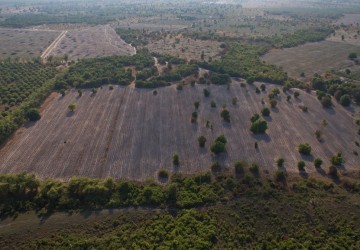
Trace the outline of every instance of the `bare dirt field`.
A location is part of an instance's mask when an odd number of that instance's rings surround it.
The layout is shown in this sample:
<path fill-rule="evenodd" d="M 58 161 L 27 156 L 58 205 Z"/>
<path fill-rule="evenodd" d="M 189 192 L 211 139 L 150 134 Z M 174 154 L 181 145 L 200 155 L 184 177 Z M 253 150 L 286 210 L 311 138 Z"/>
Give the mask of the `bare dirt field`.
<path fill-rule="evenodd" d="M 352 152 L 360 149 L 354 143 L 360 140 L 354 120 L 356 115 L 336 104 L 333 109 L 323 109 L 315 96 L 301 92 L 299 99 L 287 102 L 283 93 L 279 100 L 278 108 L 272 109 L 271 117 L 267 118 L 269 128 L 266 135 L 254 135 L 249 131 L 251 116 L 262 109 L 261 98 L 267 99 L 267 93 L 256 94 L 253 86 L 245 88 L 234 82 L 228 91 L 224 86 L 185 86 L 182 91 L 176 90 L 175 86 L 158 89 L 155 96 L 152 90 L 138 89 L 127 87 L 115 87 L 113 91 L 104 86 L 94 97 L 88 90 L 80 98 L 75 90 L 63 97 L 58 95 L 43 112 L 41 120 L 20 129 L 13 138 L 0 151 L 0 173 L 34 172 L 40 178 L 50 177 L 66 179 L 75 175 L 98 177 L 128 178 L 142 180 L 148 177 L 155 177 L 159 169 L 189 173 L 209 170 L 210 163 L 217 160 L 230 167 L 235 161 L 242 159 L 259 164 L 261 170 L 272 172 L 277 169 L 276 160 L 282 156 L 285 160 L 285 169 L 290 172 L 298 173 L 296 162 L 302 159 L 307 163 L 306 172 L 312 174 L 317 172 L 311 161 L 318 156 L 324 159 L 323 170 L 317 171 L 323 175 L 330 165 L 330 158 L 338 152 L 342 152 L 347 163 L 339 169 L 343 174 L 360 170 L 359 157 Z M 211 143 L 222 133 L 228 138 L 227 152 L 216 158 L 209 150 Z M 312 156 L 304 157 L 297 152 L 297 145 L 306 142 L 310 143 L 313 149 Z M 198 123 L 193 125 L 190 121 L 195 101 L 200 101 Z M 231 116 L 231 124 L 224 123 L 220 116 L 223 104 L 227 106 Z M 206 149 L 199 148 L 197 138 L 202 134 L 207 138 Z M 176 168 L 172 165 L 172 156 L 176 151 L 180 157 L 180 167 Z M 323 132 L 323 143 L 317 140 L 314 133 L 318 128 Z M 202 91 L 206 87 L 211 91 L 210 97 L 204 98 Z M 67 107 L 71 102 L 77 105 L 75 112 L 70 112 Z M 300 109 L 298 105 L 306 105 L 310 110 L 306 113 Z M 213 100 L 217 103 L 217 108 L 211 108 L 209 103 Z M 232 104 L 233 96 L 239 99 L 237 106 Z M 258 151 L 254 147 L 255 140 L 259 142 Z M 208 120 L 211 125 L 213 129 L 205 127 Z M 327 121 L 328 125 L 322 125 L 323 120 Z"/>
<path fill-rule="evenodd" d="M 331 70 L 338 70 L 354 66 L 354 63 L 350 60 L 348 58 L 349 53 L 354 52 L 360 53 L 360 46 L 357 46 L 342 42 L 322 41 L 323 42 L 309 43 L 298 47 L 279 50 L 272 50 L 264 56 L 262 58 L 265 62 L 282 67 L 288 74 L 291 77 L 302 80 L 310 80 L 315 73 L 321 74 Z M 300 75 L 303 71 L 305 74 L 305 79 L 301 78 Z"/>
<path fill-rule="evenodd" d="M 177 57 L 185 58 L 189 60 L 193 59 L 201 61 L 201 57 L 202 51 L 204 54 L 204 60 L 208 61 L 210 57 L 214 59 L 220 55 L 223 50 L 224 49 L 220 48 L 221 43 L 215 41 L 205 40 L 207 41 L 200 40 L 196 40 L 184 37 L 181 34 L 176 36 L 172 36 L 168 35 L 163 39 L 158 41 L 154 41 L 150 43 L 146 46 L 150 51 L 154 51 L 163 54 L 168 54 Z"/>
<path fill-rule="evenodd" d="M 73 60 L 85 58 L 90 58 L 103 56 L 120 55 L 131 55 L 135 53 L 135 49 L 124 41 L 118 36 L 113 28 L 109 25 L 89 27 L 76 30 L 72 30 L 68 31 L 64 37 L 51 51 L 50 55 L 57 56 L 62 56 L 66 54 L 68 55 L 69 60 Z"/>
<path fill-rule="evenodd" d="M 4 59 L 9 57 L 14 58 L 16 57 L 30 59 L 28 58 L 39 57 L 52 42 L 59 36 L 60 32 L 54 31 L 42 31 L 26 29 L 10 29 L 0 28 L 0 59 Z"/>
<path fill-rule="evenodd" d="M 360 24 L 360 14 L 344 14 L 343 17 L 342 17 L 335 23 L 341 25 L 339 24 L 349 25 L 354 24 L 352 25 Z"/>

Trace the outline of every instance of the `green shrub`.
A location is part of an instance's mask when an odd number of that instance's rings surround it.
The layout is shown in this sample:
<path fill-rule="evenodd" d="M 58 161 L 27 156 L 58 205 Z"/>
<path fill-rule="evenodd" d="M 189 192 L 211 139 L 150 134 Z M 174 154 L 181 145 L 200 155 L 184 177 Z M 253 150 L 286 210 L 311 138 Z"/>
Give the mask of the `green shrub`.
<path fill-rule="evenodd" d="M 275 173 L 275 180 L 279 182 L 284 182 L 286 179 L 286 174 L 284 170 L 278 169 Z"/>
<path fill-rule="evenodd" d="M 323 160 L 319 158 L 317 158 L 314 160 L 314 164 L 316 168 L 320 168 L 323 163 Z"/>
<path fill-rule="evenodd" d="M 203 148 L 204 146 L 205 148 L 205 144 L 207 140 L 204 136 L 200 136 L 198 139 L 199 146 Z"/>
<path fill-rule="evenodd" d="M 247 162 L 243 161 L 237 161 L 236 163 L 235 161 L 234 168 L 235 168 L 235 172 L 237 175 L 241 175 L 244 174 L 244 170 L 247 165 L 248 165 Z"/>
<path fill-rule="evenodd" d="M 254 133 L 254 134 L 258 134 L 265 133 L 268 127 L 267 126 L 267 122 L 262 120 L 258 120 L 253 123 L 252 124 L 250 128 L 250 131 Z"/>
<path fill-rule="evenodd" d="M 223 109 L 220 115 L 221 115 L 221 116 L 225 122 L 230 122 L 230 114 L 228 110 L 227 109 Z"/>
<path fill-rule="evenodd" d="M 210 91 L 208 89 L 204 89 L 203 92 L 203 93 L 205 97 L 209 97 L 210 95 Z"/>
<path fill-rule="evenodd" d="M 31 110 L 30 108 L 26 115 L 29 120 L 32 121 L 37 121 L 41 119 L 41 117 L 39 109 L 35 108 L 31 108 Z"/>
<path fill-rule="evenodd" d="M 331 163 L 336 166 L 338 166 L 342 164 L 343 164 L 344 160 L 342 155 L 343 154 L 339 153 L 338 154 L 333 156 L 331 159 Z"/>
<path fill-rule="evenodd" d="M 162 179 L 168 179 L 169 175 L 168 171 L 166 170 L 160 170 L 158 173 L 158 177 Z"/>
<path fill-rule="evenodd" d="M 306 165 L 304 161 L 299 161 L 297 165 L 297 166 L 299 170 L 300 171 L 304 171 Z"/>
<path fill-rule="evenodd" d="M 279 158 L 276 162 L 278 167 L 283 167 L 284 165 L 284 159 L 283 158 Z"/>
<path fill-rule="evenodd" d="M 178 166 L 180 163 L 178 154 L 174 154 L 173 157 L 173 165 Z"/>
<path fill-rule="evenodd" d="M 262 115 L 267 117 L 268 116 L 270 115 L 270 109 L 266 107 L 262 109 L 261 112 Z"/>
<path fill-rule="evenodd" d="M 312 148 L 311 147 L 308 143 L 303 143 L 305 144 L 300 144 L 298 148 L 299 152 L 300 153 L 304 155 L 310 155 L 311 153 Z"/>
<path fill-rule="evenodd" d="M 253 163 L 253 165 L 252 163 L 249 169 L 253 174 L 259 174 L 259 166 L 257 164 Z"/>

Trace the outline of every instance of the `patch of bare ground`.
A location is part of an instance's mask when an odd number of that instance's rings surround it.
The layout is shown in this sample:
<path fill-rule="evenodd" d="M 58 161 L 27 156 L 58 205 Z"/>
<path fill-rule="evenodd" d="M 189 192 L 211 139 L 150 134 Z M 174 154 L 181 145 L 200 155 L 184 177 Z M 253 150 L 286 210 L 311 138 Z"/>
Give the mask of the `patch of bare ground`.
<path fill-rule="evenodd" d="M 168 35 L 162 39 L 157 41 L 153 41 L 148 44 L 147 47 L 150 51 L 154 51 L 163 54 L 168 54 L 177 57 L 185 58 L 189 60 L 196 60 L 201 61 L 202 59 L 201 55 L 203 54 L 204 60 L 208 61 L 219 57 L 224 49 L 220 47 L 221 43 L 216 41 L 204 40 L 196 40 L 182 36 L 181 34 L 176 36 L 172 35 Z"/>
<path fill-rule="evenodd" d="M 5 59 L 9 57 L 11 58 L 15 58 L 30 59 L 35 57 L 39 57 L 52 42 L 59 36 L 60 32 L 47 30 L 16 29 L 0 28 L 0 59 Z"/>
<path fill-rule="evenodd" d="M 131 55 L 136 53 L 135 48 L 128 44 L 124 41 L 118 36 L 113 28 L 109 25 L 100 25 L 92 27 L 86 27 L 78 29 L 70 30 L 67 33 L 61 41 L 51 52 L 50 55 L 57 56 L 62 56 L 66 54 L 68 55 L 69 60 L 75 60 L 85 58 L 89 58 L 106 56 L 117 55 Z"/>
<path fill-rule="evenodd" d="M 327 41 L 321 41 L 323 42 L 311 43 L 292 48 L 272 50 L 261 58 L 266 62 L 283 68 L 287 72 L 290 77 L 301 80 L 308 80 L 312 78 L 315 73 L 322 74 L 328 71 L 334 70 L 338 70 L 354 66 L 354 62 L 348 59 L 349 52 L 360 52 L 360 46 L 357 46 L 346 43 Z M 305 77 L 300 76 L 303 71 L 305 73 Z"/>
<path fill-rule="evenodd" d="M 189 173 L 209 170 L 210 163 L 216 160 L 229 167 L 236 161 L 242 159 L 259 164 L 261 170 L 271 172 L 277 170 L 276 159 L 280 157 L 285 158 L 285 169 L 290 173 L 298 173 L 297 164 L 298 160 L 305 160 L 307 173 L 313 175 L 323 175 L 330 165 L 330 157 L 339 152 L 343 153 L 346 163 L 339 171 L 344 174 L 359 170 L 359 157 L 352 153 L 360 149 L 354 144 L 359 138 L 354 120 L 358 114 L 355 110 L 347 110 L 337 104 L 331 109 L 322 109 L 315 95 L 302 92 L 299 99 L 287 102 L 284 93 L 279 99 L 277 108 L 271 110 L 271 117 L 266 118 L 269 128 L 266 135 L 253 135 L 250 131 L 250 117 L 255 113 L 259 113 L 263 107 L 260 99 L 266 99 L 267 93 L 256 94 L 253 86 L 242 88 L 238 82 L 234 82 L 228 91 L 225 86 L 185 86 L 182 91 L 176 90 L 175 86 L 157 89 L 157 95 L 153 95 L 153 90 L 137 89 L 126 87 L 116 87 L 112 90 L 104 86 L 95 96 L 86 90 L 81 98 L 74 89 L 64 97 L 58 96 L 45 108 L 41 120 L 31 126 L 20 129 L 13 139 L 0 150 L 0 173 L 32 172 L 41 178 L 49 177 L 67 179 L 75 175 L 104 178 L 110 176 L 117 178 L 127 178 L 141 180 L 151 177 L 155 177 L 159 169 Z M 223 133 L 228 140 L 227 152 L 217 157 L 212 154 L 209 149 L 215 138 Z M 311 157 L 302 157 L 297 150 L 297 145 L 306 142 L 310 143 L 313 148 Z M 219 115 L 224 104 L 230 112 L 231 123 L 224 123 Z M 190 122 L 195 100 L 199 101 L 198 120 L 196 124 Z M 316 170 L 312 162 L 317 156 L 324 160 L 323 171 Z M 175 151 L 180 155 L 180 168 L 173 168 L 172 157 Z M 197 138 L 202 135 L 207 138 L 206 149 L 199 148 Z M 314 133 L 319 128 L 322 132 L 322 141 L 318 141 Z M 77 105 L 75 112 L 69 112 L 67 107 L 71 102 Z M 211 92 L 210 98 L 203 97 L 203 88 L 208 88 Z M 304 112 L 298 107 L 303 104 L 309 108 L 309 112 Z M 212 100 L 217 104 L 216 108 L 209 107 Z M 233 106 L 232 101 L 235 96 L 239 102 Z M 321 125 L 323 120 L 327 120 L 328 126 Z M 257 140 L 259 148 L 255 149 L 254 144 Z M 269 90 L 274 86 L 268 85 Z"/>

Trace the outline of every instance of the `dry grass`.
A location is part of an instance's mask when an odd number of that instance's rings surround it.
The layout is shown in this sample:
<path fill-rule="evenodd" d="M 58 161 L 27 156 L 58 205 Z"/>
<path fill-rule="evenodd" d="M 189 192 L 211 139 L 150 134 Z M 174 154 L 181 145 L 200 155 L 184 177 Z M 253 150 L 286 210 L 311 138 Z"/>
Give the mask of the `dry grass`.
<path fill-rule="evenodd" d="M 129 87 L 115 87 L 112 91 L 103 86 L 94 97 L 88 90 L 79 98 L 75 90 L 63 97 L 59 96 L 51 102 L 42 115 L 42 119 L 35 124 L 29 124 L 20 130 L 0 151 L 0 173 L 33 172 L 41 178 L 52 177 L 66 179 L 74 175 L 139 179 L 145 179 L 150 176 L 155 178 L 159 169 L 189 173 L 208 170 L 211 162 L 218 160 L 228 167 L 238 160 L 242 159 L 259 164 L 261 170 L 272 172 L 277 169 L 276 160 L 280 157 L 285 158 L 285 167 L 288 172 L 298 173 L 297 162 L 302 159 L 306 161 L 306 171 L 311 174 L 318 173 L 311 161 L 318 156 L 324 160 L 324 170 L 318 172 L 323 175 L 329 166 L 331 156 L 341 151 L 344 155 L 346 163 L 339 171 L 344 173 L 358 170 L 359 158 L 353 154 L 354 149 L 360 151 L 355 145 L 357 130 L 352 113 L 336 104 L 335 109 L 323 109 L 315 96 L 301 91 L 300 99 L 288 103 L 283 93 L 278 101 L 278 108 L 272 109 L 271 118 L 267 118 L 269 128 L 266 135 L 253 136 L 249 130 L 251 116 L 262 109 L 261 98 L 267 99 L 267 93 L 256 94 L 253 87 L 242 88 L 239 83 L 233 83 L 228 91 L 225 86 L 185 86 L 182 91 L 176 90 L 175 86 L 158 89 L 155 96 L 152 90 L 136 89 Z M 228 140 L 227 153 L 215 158 L 209 149 L 215 138 L 223 133 Z M 297 146 L 306 141 L 313 147 L 312 156 L 303 158 L 297 151 Z M 190 120 L 195 101 L 200 101 L 199 115 L 197 124 L 192 124 Z M 224 123 L 219 115 L 224 104 L 230 112 L 231 124 Z M 177 168 L 172 167 L 172 157 L 175 151 L 179 154 L 181 165 Z M 199 148 L 197 138 L 203 134 L 207 139 L 206 149 Z M 319 142 L 314 134 L 318 128 L 323 132 L 323 142 Z M 204 97 L 202 91 L 206 87 L 212 92 L 209 98 Z M 75 103 L 77 107 L 74 113 L 68 111 L 69 103 Z M 310 108 L 306 114 L 299 108 L 301 104 Z M 212 100 L 216 102 L 218 108 L 209 108 Z M 231 103 L 235 96 L 239 100 L 237 106 Z M 258 141 L 259 149 L 254 148 L 254 141 Z M 322 126 L 322 120 L 327 120 L 328 126 Z M 205 127 L 208 120 L 213 129 Z"/>
<path fill-rule="evenodd" d="M 29 59 L 35 57 L 39 57 L 42 53 L 60 33 L 56 31 L 41 31 L 21 29 L 6 29 L 0 28 L 0 59 L 4 59 L 9 57 L 14 58 L 22 58 Z"/>
<path fill-rule="evenodd" d="M 211 56 L 214 60 L 220 55 L 223 50 L 224 49 L 220 48 L 221 43 L 214 41 L 208 41 L 196 40 L 184 37 L 181 34 L 176 36 L 172 36 L 168 35 L 163 39 L 158 41 L 154 41 L 148 44 L 147 47 L 150 51 L 154 51 L 163 54 L 169 54 L 173 56 L 178 57 L 185 58 L 189 60 L 193 59 L 196 60 L 201 61 L 201 53 L 204 52 L 204 60 L 208 61 Z"/>
<path fill-rule="evenodd" d="M 51 55 L 56 56 L 62 56 L 66 54 L 69 56 L 69 60 L 73 60 L 85 58 L 90 58 L 95 57 L 117 55 L 130 55 L 136 53 L 133 47 L 126 43 L 118 36 L 113 28 L 108 25 L 100 26 L 88 27 L 80 29 L 70 30 L 57 46 L 52 50 Z"/>
<path fill-rule="evenodd" d="M 338 70 L 351 67 L 355 64 L 347 58 L 350 52 L 360 52 L 360 47 L 345 43 L 326 41 L 322 42 L 314 43 L 310 43 L 293 48 L 278 50 L 273 50 L 269 53 L 263 56 L 263 60 L 270 64 L 273 64 L 282 67 L 289 75 L 291 77 L 302 80 L 311 79 L 315 73 L 321 74 L 331 70 Z M 301 78 L 300 75 L 303 71 L 305 74 L 305 79 Z"/>

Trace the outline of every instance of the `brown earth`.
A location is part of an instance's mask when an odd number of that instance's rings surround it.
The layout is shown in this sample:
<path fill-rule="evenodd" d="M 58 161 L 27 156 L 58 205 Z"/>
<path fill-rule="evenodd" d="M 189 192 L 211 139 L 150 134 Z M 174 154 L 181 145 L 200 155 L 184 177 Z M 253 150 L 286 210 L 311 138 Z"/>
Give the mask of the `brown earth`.
<path fill-rule="evenodd" d="M 330 164 L 329 160 L 336 153 L 343 152 L 346 163 L 339 170 L 344 174 L 360 170 L 359 157 L 352 153 L 360 150 L 354 143 L 360 140 L 354 120 L 360 117 L 355 108 L 347 110 L 335 103 L 334 109 L 323 109 L 315 96 L 301 92 L 300 99 L 287 102 L 283 93 L 280 98 L 278 108 L 272 110 L 271 117 L 267 118 L 269 128 L 266 135 L 253 135 L 249 130 L 251 116 L 262 109 L 261 99 L 266 99 L 267 93 L 255 94 L 254 87 L 250 86 L 247 90 L 238 83 L 233 83 L 228 91 L 225 86 L 187 86 L 181 91 L 176 90 L 175 86 L 158 89 L 155 96 L 152 90 L 116 87 L 112 91 L 103 86 L 94 97 L 88 90 L 79 98 L 75 90 L 63 97 L 58 95 L 45 110 L 41 120 L 34 124 L 29 124 L 0 150 L 0 173 L 34 172 L 40 178 L 49 177 L 67 179 L 75 175 L 103 178 L 109 176 L 142 180 L 148 177 L 155 177 L 159 169 L 189 173 L 208 170 L 211 162 L 218 160 L 228 166 L 241 159 L 257 163 L 263 171 L 276 171 L 276 159 L 282 156 L 285 160 L 285 170 L 297 174 L 297 162 L 302 159 L 307 162 L 306 173 L 325 174 Z M 214 156 L 209 149 L 215 138 L 223 133 L 228 140 L 227 152 L 218 157 Z M 313 147 L 312 156 L 302 157 L 297 150 L 297 146 L 306 141 Z M 200 101 L 198 124 L 192 124 L 190 120 L 195 101 Z M 231 123 L 224 123 L 219 115 L 224 104 L 231 113 Z M 311 162 L 316 156 L 324 159 L 324 170 L 316 170 Z M 172 167 L 172 157 L 175 152 L 179 154 L 181 163 L 179 168 Z M 202 134 L 207 138 L 206 149 L 199 148 L 197 138 Z M 317 140 L 314 133 L 319 128 L 323 133 L 323 143 Z M 77 107 L 75 112 L 69 112 L 67 107 L 70 103 L 76 103 Z M 208 99 L 203 96 L 202 90 L 206 87 L 212 92 Z M 300 109 L 298 105 L 306 105 L 310 110 L 306 113 Z M 218 108 L 211 108 L 209 103 L 214 99 Z M 239 99 L 237 106 L 232 104 L 233 96 Z M 259 150 L 253 148 L 256 140 L 259 144 Z M 327 120 L 328 126 L 322 126 L 322 120 Z M 208 120 L 213 129 L 205 127 Z"/>

